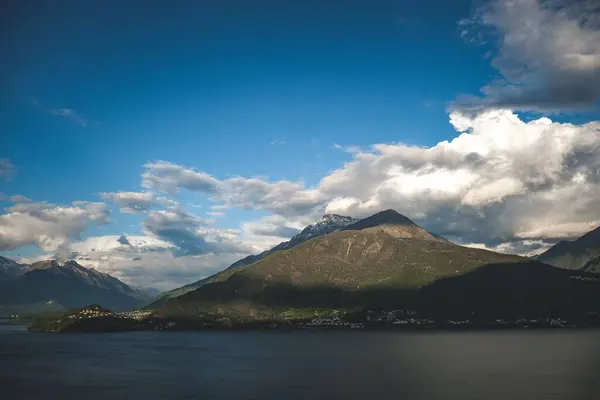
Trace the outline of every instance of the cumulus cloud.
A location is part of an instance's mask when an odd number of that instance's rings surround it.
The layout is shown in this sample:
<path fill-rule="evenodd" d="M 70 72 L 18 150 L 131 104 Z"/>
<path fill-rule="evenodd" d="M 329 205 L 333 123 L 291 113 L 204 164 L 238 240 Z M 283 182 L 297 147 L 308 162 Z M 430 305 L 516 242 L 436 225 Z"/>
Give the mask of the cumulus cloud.
<path fill-rule="evenodd" d="M 175 255 L 198 255 L 210 253 L 227 253 L 248 254 L 256 249 L 237 239 L 240 231 L 227 229 L 215 229 L 207 226 L 208 221 L 180 209 L 150 211 L 148 218 L 142 223 L 145 233 L 150 236 L 173 244 L 176 248 Z"/>
<path fill-rule="evenodd" d="M 451 122 L 460 134 L 451 142 L 441 142 L 429 149 L 402 145 L 375 145 L 372 152 L 357 154 L 353 161 L 323 179 L 319 188 L 335 198 L 327 204 L 327 211 L 363 215 L 385 208 L 391 207 L 422 221 L 423 224 L 440 233 L 459 237 L 465 241 L 475 241 L 483 236 L 488 245 L 513 239 L 560 238 L 567 232 L 569 237 L 583 233 L 590 222 L 600 218 L 600 123 L 595 122 L 579 125 L 555 123 L 546 117 L 525 123 L 515 114 L 506 110 L 494 110 L 472 117 L 455 112 L 451 116 Z M 579 229 L 548 229 L 566 223 L 579 225 Z"/>
<path fill-rule="evenodd" d="M 540 111 L 559 111 L 589 107 L 600 99 L 600 6 L 595 1 L 547 0 L 493 0 L 477 11 L 472 19 L 460 22 L 460 33 L 470 40 L 491 40 L 497 42 L 498 51 L 491 63 L 502 76 L 482 88 L 483 98 L 462 98 L 455 106 L 463 110 L 478 110 L 490 108 L 505 108 Z"/>
<path fill-rule="evenodd" d="M 113 192 L 111 193 L 100 193 L 100 196 L 105 200 L 118 204 L 121 212 L 131 214 L 141 214 L 145 213 L 156 204 L 157 200 L 152 192 Z"/>
<path fill-rule="evenodd" d="M 255 253 L 259 253 L 265 250 L 272 248 L 280 243 L 288 240 L 299 233 L 307 225 L 312 222 L 312 218 L 309 216 L 291 219 L 277 215 L 271 215 L 254 221 L 244 222 L 241 227 L 242 232 L 241 239 L 257 248 Z"/>
<path fill-rule="evenodd" d="M 125 258 L 123 253 L 115 257 L 114 252 L 104 256 L 103 260 L 79 260 L 82 265 L 95 268 L 100 271 L 108 273 L 133 286 L 152 287 L 162 290 L 169 290 L 207 277 L 227 267 L 245 255 L 235 254 L 208 254 L 188 256 L 175 256 L 170 250 L 152 253 L 142 253 L 129 259 Z"/>
<path fill-rule="evenodd" d="M 483 249 L 506 254 L 518 254 L 530 257 L 537 255 L 541 253 L 550 247 L 551 245 L 541 240 L 522 240 L 524 241 L 507 242 L 492 246 L 489 246 L 483 243 L 466 243 L 465 246 L 470 247 Z"/>
<path fill-rule="evenodd" d="M 452 141 L 443 141 L 432 147 L 422 147 L 399 144 L 379 144 L 353 153 L 353 159 L 327 175 L 315 187 L 307 187 L 301 182 L 280 181 L 272 182 L 259 178 L 236 177 L 214 182 L 211 199 L 225 204 L 219 206 L 268 211 L 281 220 L 264 220 L 244 224 L 242 229 L 247 237 L 264 243 L 269 237 L 288 238 L 305 224 L 325 212 L 356 216 L 366 216 L 384 209 L 393 208 L 416 220 L 428 229 L 464 243 L 482 243 L 488 247 L 510 242 L 512 247 L 526 250 L 539 240 L 550 242 L 582 234 L 600 219 L 600 122 L 580 124 L 558 123 L 544 117 L 526 123 L 510 110 L 489 110 L 476 115 L 456 111 L 450 114 L 450 122 L 458 134 Z"/>
<path fill-rule="evenodd" d="M 16 204 L 7 208 L 8 212 L 0 216 L 0 250 L 10 250 L 24 245 L 35 244 L 45 251 L 55 251 L 80 235 L 90 223 L 104 224 L 108 222 L 109 210 L 105 203 L 89 202 L 75 202 L 68 206 L 62 206 L 45 202 L 35 202 L 23 196 L 12 196 L 12 201 Z"/>
<path fill-rule="evenodd" d="M 314 214 L 316 210 L 324 206 L 325 199 L 319 191 L 306 189 L 302 182 L 292 182 L 283 180 L 274 182 L 270 182 L 259 178 L 252 178 L 236 177 L 222 181 L 218 193 L 213 199 L 222 201 L 229 207 L 236 207 L 247 209 L 265 210 L 281 216 L 292 217 Z"/>
<path fill-rule="evenodd" d="M 2 178 L 8 181 L 11 180 L 16 170 L 15 166 L 12 163 L 9 159 L 5 158 L 0 158 L 0 178 Z"/>
<path fill-rule="evenodd" d="M 173 251 L 174 245 L 150 236 L 132 235 L 106 235 L 90 237 L 84 240 L 70 243 L 68 257 L 76 260 L 83 266 L 94 268 L 102 272 L 108 273 L 133 286 L 155 287 L 161 290 L 168 290 L 206 277 L 224 268 L 247 254 L 207 254 L 188 256 L 176 256 Z M 21 259 L 20 262 L 28 263 L 53 258 L 56 254 L 47 253 L 36 256 Z"/>
<path fill-rule="evenodd" d="M 159 161 L 145 164 L 146 171 L 142 175 L 142 187 L 149 189 L 156 189 L 172 194 L 178 192 L 181 188 L 193 191 L 208 193 L 214 192 L 219 184 L 218 180 L 206 173 L 187 168 L 165 161 Z"/>
<path fill-rule="evenodd" d="M 316 213 L 317 208 L 323 210 L 325 199 L 318 191 L 306 190 L 302 182 L 292 182 L 283 180 L 274 182 L 261 178 L 236 177 L 220 180 L 206 173 L 190 168 L 163 161 L 145 164 L 146 171 L 142 175 L 142 186 L 149 189 L 153 189 L 172 194 L 176 193 L 183 189 L 195 192 L 209 194 L 212 200 L 224 203 L 211 206 L 211 210 L 221 210 L 234 207 L 250 210 L 252 209 L 269 211 L 275 214 L 293 217 Z"/>

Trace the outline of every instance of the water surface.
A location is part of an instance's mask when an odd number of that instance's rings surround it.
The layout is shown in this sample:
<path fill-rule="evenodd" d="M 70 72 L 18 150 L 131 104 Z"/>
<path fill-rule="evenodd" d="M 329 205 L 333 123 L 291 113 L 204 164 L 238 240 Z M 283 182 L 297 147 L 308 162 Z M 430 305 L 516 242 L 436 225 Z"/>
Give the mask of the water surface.
<path fill-rule="evenodd" d="M 0 399 L 44 398 L 49 399 L 285 399 L 499 399 L 600 399 L 600 330 L 500 331 L 454 332 L 367 332 L 315 331 L 275 332 L 217 332 L 89 334 L 59 334 L 31 333 L 5 325 L 0 327 Z"/>

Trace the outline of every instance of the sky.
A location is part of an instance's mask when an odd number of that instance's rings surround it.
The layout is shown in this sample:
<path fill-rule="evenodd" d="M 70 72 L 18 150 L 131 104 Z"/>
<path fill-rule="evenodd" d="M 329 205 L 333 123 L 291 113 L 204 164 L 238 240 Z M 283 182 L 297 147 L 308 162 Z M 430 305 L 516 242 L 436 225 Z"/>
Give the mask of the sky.
<path fill-rule="evenodd" d="M 600 10 L 595 1 L 531 0 L 444 1 L 168 1 L 106 1 L 9 2 L 0 16 L 0 145 L 0 254 L 25 262 L 51 258 L 71 258 L 133 284 L 168 289 L 208 276 L 240 258 L 263 251 L 292 236 L 325 213 L 363 217 L 391 207 L 428 229 L 461 244 L 518 254 L 536 254 L 559 240 L 575 238 L 600 224 Z"/>

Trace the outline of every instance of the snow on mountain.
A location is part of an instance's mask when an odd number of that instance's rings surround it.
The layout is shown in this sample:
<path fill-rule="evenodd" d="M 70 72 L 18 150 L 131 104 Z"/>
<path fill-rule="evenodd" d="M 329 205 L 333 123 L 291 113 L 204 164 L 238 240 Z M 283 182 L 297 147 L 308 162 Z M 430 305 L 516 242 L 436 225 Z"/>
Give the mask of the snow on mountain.
<path fill-rule="evenodd" d="M 55 301 L 65 308 L 80 307 L 92 303 L 101 303 L 116 309 L 130 309 L 140 305 L 151 297 L 147 294 L 129 286 L 118 279 L 110 275 L 91 268 L 86 268 L 73 260 L 58 261 L 53 259 L 36 262 L 30 265 L 22 265 L 0 256 L 0 263 L 13 269 L 16 264 L 23 272 L 9 280 L 0 281 L 0 306 L 27 306 Z"/>
<path fill-rule="evenodd" d="M 334 214 L 327 214 L 325 215 L 306 227 L 297 235 L 287 242 L 285 242 L 280 245 L 283 249 L 291 247 L 305 241 L 334 232 L 354 223 L 360 220 L 359 219 L 346 216 L 342 216 Z"/>
<path fill-rule="evenodd" d="M 25 266 L 5 257 L 0 256 L 0 280 L 10 279 L 17 276 L 21 275 L 26 270 L 26 266 Z"/>
<path fill-rule="evenodd" d="M 242 259 L 231 265 L 229 268 L 235 268 L 251 264 L 259 260 L 276 251 L 289 249 L 309 240 L 334 232 L 354 223 L 360 220 L 359 219 L 346 216 L 342 216 L 334 214 L 327 214 L 307 226 L 297 235 L 293 237 L 288 241 L 283 242 L 272 248 L 257 255 L 252 255 Z"/>

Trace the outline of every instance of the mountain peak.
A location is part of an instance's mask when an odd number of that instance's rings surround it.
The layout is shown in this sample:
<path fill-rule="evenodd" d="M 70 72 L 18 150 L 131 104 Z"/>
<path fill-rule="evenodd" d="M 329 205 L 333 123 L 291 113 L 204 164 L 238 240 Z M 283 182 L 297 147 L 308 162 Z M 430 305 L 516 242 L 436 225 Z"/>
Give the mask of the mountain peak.
<path fill-rule="evenodd" d="M 131 244 L 127 237 L 123 234 L 116 240 L 121 244 L 123 245 L 127 245 L 131 246 Z"/>
<path fill-rule="evenodd" d="M 339 230 L 358 221 L 358 219 L 346 216 L 342 216 L 335 214 L 326 214 L 310 225 L 306 226 L 297 236 L 291 239 L 291 242 L 305 241 L 320 236 Z"/>
<path fill-rule="evenodd" d="M 37 270 L 46 270 L 60 267 L 60 265 L 58 261 L 53 259 L 54 260 L 48 260 L 36 262 L 30 265 L 29 268 L 30 271 Z"/>
<path fill-rule="evenodd" d="M 377 213 L 369 217 L 363 219 L 351 225 L 349 225 L 343 230 L 360 230 L 385 225 L 398 225 L 410 227 L 418 227 L 412 220 L 392 209 L 388 209 Z"/>
<path fill-rule="evenodd" d="M 569 269 L 579 269 L 585 266 L 586 262 L 599 255 L 600 255 L 600 227 L 598 227 L 571 241 L 564 240 L 557 243 L 536 257 L 537 260 L 560 268 Z"/>
<path fill-rule="evenodd" d="M 400 239 L 412 239 L 443 242 L 447 242 L 446 239 L 437 236 L 423 229 L 407 217 L 392 209 L 388 209 L 375 214 L 345 227 L 340 230 L 361 230 L 375 233 L 379 232 L 383 232 L 393 237 Z"/>
<path fill-rule="evenodd" d="M 18 264 L 18 263 L 11 259 L 4 257 L 0 255 L 0 265 L 9 265 Z"/>

